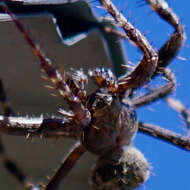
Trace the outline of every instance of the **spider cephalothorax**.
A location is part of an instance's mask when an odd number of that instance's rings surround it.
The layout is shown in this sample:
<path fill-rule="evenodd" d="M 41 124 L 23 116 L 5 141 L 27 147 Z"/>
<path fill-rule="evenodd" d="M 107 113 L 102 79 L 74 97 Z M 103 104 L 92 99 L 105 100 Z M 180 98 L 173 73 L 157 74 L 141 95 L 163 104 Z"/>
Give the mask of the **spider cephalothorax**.
<path fill-rule="evenodd" d="M 146 134 L 154 136 L 186 150 L 190 150 L 190 140 L 177 134 L 154 125 L 144 123 L 137 120 L 135 112 L 135 108 L 148 104 L 159 99 L 167 96 L 175 87 L 175 78 L 172 72 L 166 67 L 175 56 L 183 44 L 185 39 L 185 35 L 183 27 L 178 18 L 169 7 L 167 3 L 163 0 L 154 1 L 150 0 L 146 1 L 160 17 L 167 21 L 176 29 L 167 42 L 156 52 L 146 39 L 117 9 L 110 0 L 99 0 L 102 5 L 114 18 L 118 25 L 122 27 L 125 32 L 125 34 L 110 27 L 106 28 L 107 32 L 120 37 L 129 39 L 141 50 L 144 55 L 140 62 L 131 72 L 124 75 L 117 79 L 109 69 L 99 68 L 89 71 L 89 75 L 95 82 L 98 87 L 91 94 L 87 94 L 85 88 L 88 81 L 82 69 L 77 71 L 73 70 L 65 73 L 60 72 L 46 56 L 30 37 L 14 14 L 9 8 L 19 2 L 16 0 L 3 0 L 0 5 L 0 9 L 9 14 L 19 30 L 23 35 L 25 39 L 32 49 L 35 55 L 40 61 L 40 67 L 54 87 L 64 99 L 68 105 L 69 111 L 60 109 L 63 118 L 40 118 L 37 120 L 22 119 L 15 117 L 9 117 L 13 113 L 6 101 L 3 85 L 1 85 L 0 92 L 0 101 L 3 107 L 3 116 L 0 117 L 0 132 L 12 135 L 22 135 L 28 137 L 36 137 L 53 138 L 68 137 L 77 139 L 79 140 L 61 164 L 44 188 L 46 190 L 55 190 L 63 179 L 69 172 L 83 153 L 87 151 L 94 153 L 98 156 L 96 164 L 92 170 L 90 182 L 94 190 L 131 190 L 136 188 L 148 179 L 150 171 L 149 164 L 141 152 L 133 147 L 133 138 L 138 130 Z M 135 97 L 133 92 L 137 89 L 148 83 L 151 79 L 160 74 L 167 79 L 167 84 L 155 89 L 149 88 L 149 92 L 143 95 Z M 7 170 L 21 183 L 27 188 L 33 190 L 42 188 L 33 184 L 28 179 L 16 166 L 11 160 L 8 160 L 10 164 L 6 166 Z M 24 0 L 19 0 L 20 5 L 33 5 L 34 1 Z M 178 111 L 183 112 L 175 107 L 175 102 L 169 102 Z M 186 113 L 185 120 L 188 114 L 187 109 L 182 109 Z M 7 163 L 7 156 L 3 156 L 5 163 Z M 5 154 L 2 147 L 0 153 Z"/>
<path fill-rule="evenodd" d="M 124 145 L 128 145 L 131 143 L 134 136 L 137 131 L 137 122 L 135 112 L 131 105 L 127 102 L 123 103 L 121 98 L 116 95 L 118 94 L 110 94 L 107 89 L 102 88 L 89 96 L 88 104 L 88 108 L 91 113 L 91 121 L 88 126 L 85 127 L 82 137 L 82 142 L 85 147 L 90 151 L 96 153 L 100 155 L 103 154 L 107 154 L 114 149 L 118 149 Z"/>

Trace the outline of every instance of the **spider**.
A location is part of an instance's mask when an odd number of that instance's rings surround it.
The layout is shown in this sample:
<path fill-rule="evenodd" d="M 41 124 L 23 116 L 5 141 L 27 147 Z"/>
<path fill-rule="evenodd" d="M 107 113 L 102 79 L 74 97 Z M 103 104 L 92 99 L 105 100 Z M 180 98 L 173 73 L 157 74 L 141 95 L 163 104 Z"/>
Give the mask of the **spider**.
<path fill-rule="evenodd" d="M 138 120 L 134 109 L 165 97 L 175 89 L 175 79 L 174 74 L 166 67 L 176 55 L 183 44 L 185 39 L 185 35 L 183 27 L 178 18 L 165 1 L 161 0 L 156 1 L 150 0 L 145 0 L 162 18 L 168 22 L 176 29 L 168 41 L 156 52 L 145 38 L 116 8 L 110 0 L 99 0 L 102 5 L 113 17 L 118 25 L 123 28 L 125 34 L 107 27 L 107 32 L 126 38 L 135 44 L 143 53 L 143 57 L 139 64 L 129 73 L 127 73 L 117 79 L 110 69 L 106 68 L 96 68 L 89 71 L 88 76 L 93 79 L 99 89 L 87 95 L 85 88 L 88 82 L 87 75 L 82 70 L 72 70 L 66 73 L 60 72 L 29 36 L 22 25 L 16 17 L 9 7 L 9 3 L 14 3 L 17 1 L 7 0 L 1 2 L 0 8 L 8 13 L 40 62 L 40 67 L 47 76 L 54 87 L 67 103 L 70 111 L 61 110 L 59 111 L 64 117 L 60 119 L 56 118 L 49 118 L 34 120 L 25 118 L 11 117 L 13 111 L 6 101 L 6 95 L 2 83 L 0 87 L 1 96 L 0 100 L 3 106 L 3 114 L 0 118 L 1 133 L 26 136 L 27 138 L 32 137 L 54 138 L 61 137 L 68 137 L 77 139 L 78 141 L 68 154 L 50 179 L 47 185 L 36 185 L 27 179 L 27 178 L 11 160 L 5 158 L 4 162 L 7 169 L 26 188 L 33 190 L 37 190 L 41 189 L 50 190 L 58 189 L 60 182 L 65 178 L 81 156 L 88 151 L 98 156 L 97 161 L 91 172 L 90 181 L 93 190 L 125 189 L 132 190 L 144 183 L 148 179 L 150 172 L 150 167 L 148 162 L 141 152 L 133 146 L 133 140 L 138 130 L 146 134 L 154 136 L 186 150 L 190 151 L 190 140 L 187 138 L 170 131 L 151 124 L 144 123 Z M 149 89 L 149 92 L 143 95 L 135 97 L 134 92 L 158 75 L 163 75 L 167 80 L 166 84 L 156 89 Z M 167 99 L 168 103 L 183 114 L 186 113 L 185 118 L 189 116 L 188 110 L 177 107 L 177 102 Z M 3 147 L 1 147 L 1 153 L 4 153 Z"/>

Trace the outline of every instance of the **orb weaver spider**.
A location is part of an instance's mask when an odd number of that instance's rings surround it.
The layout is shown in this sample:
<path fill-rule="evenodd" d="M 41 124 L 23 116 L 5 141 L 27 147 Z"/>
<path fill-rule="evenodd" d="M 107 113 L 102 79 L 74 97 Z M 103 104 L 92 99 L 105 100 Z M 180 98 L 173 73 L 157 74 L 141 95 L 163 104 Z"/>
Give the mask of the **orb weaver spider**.
<path fill-rule="evenodd" d="M 137 130 L 164 140 L 186 150 L 190 150 L 190 140 L 177 134 L 154 125 L 141 122 L 137 120 L 134 109 L 152 102 L 167 96 L 175 87 L 175 78 L 172 72 L 166 67 L 175 56 L 183 44 L 185 39 L 185 35 L 183 27 L 178 18 L 169 7 L 165 1 L 161 1 L 145 0 L 160 16 L 171 24 L 176 29 L 168 41 L 156 52 L 145 38 L 116 8 L 110 0 L 99 0 L 102 5 L 113 17 L 118 25 L 123 28 L 125 34 L 110 28 L 106 28 L 107 32 L 126 38 L 135 44 L 143 53 L 143 57 L 139 64 L 130 72 L 117 79 L 110 69 L 98 68 L 89 71 L 88 75 L 92 78 L 99 88 L 99 89 L 88 95 L 86 94 L 85 87 L 88 81 L 86 76 L 82 70 L 72 70 L 64 74 L 54 67 L 53 63 L 43 53 L 27 33 L 20 22 L 15 16 L 9 7 L 9 3 L 16 3 L 10 0 L 4 2 L 0 5 L 4 12 L 8 13 L 40 61 L 40 67 L 44 71 L 54 87 L 67 103 L 71 111 L 59 110 L 63 117 L 62 119 L 50 118 L 34 120 L 15 117 L 10 117 L 12 114 L 12 109 L 6 102 L 6 95 L 1 84 L 1 102 L 3 106 L 3 115 L 0 121 L 0 132 L 12 135 L 22 135 L 28 138 L 33 137 L 39 137 L 50 138 L 65 137 L 76 138 L 78 141 L 51 178 L 46 186 L 40 187 L 29 181 L 27 179 L 11 160 L 5 159 L 5 166 L 13 176 L 27 188 L 34 190 L 39 189 L 43 189 L 50 190 L 57 189 L 61 181 L 69 172 L 83 153 L 87 151 L 98 155 L 97 163 L 92 170 L 90 181 L 92 188 L 97 190 L 120 189 L 134 189 L 143 183 L 148 179 L 150 171 L 150 166 L 146 159 L 139 150 L 133 147 L 132 142 Z M 146 84 L 158 74 L 163 75 L 167 80 L 166 84 L 156 89 L 150 89 L 148 93 L 144 95 L 135 97 L 132 92 Z M 168 98 L 167 100 L 171 106 L 176 107 L 177 103 Z M 183 113 L 188 113 L 188 110 L 183 109 Z M 3 154 L 3 147 L 1 151 Z"/>

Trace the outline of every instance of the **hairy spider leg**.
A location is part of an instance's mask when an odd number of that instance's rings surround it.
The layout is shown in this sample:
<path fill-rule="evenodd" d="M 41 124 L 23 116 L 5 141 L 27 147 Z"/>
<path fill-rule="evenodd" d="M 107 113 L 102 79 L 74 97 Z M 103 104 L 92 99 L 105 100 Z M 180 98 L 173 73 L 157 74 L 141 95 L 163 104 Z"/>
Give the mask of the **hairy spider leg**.
<path fill-rule="evenodd" d="M 77 142 L 69 152 L 65 158 L 63 160 L 60 165 L 56 170 L 54 174 L 50 177 L 48 182 L 46 186 L 44 186 L 44 190 L 56 190 L 63 179 L 67 176 L 70 171 L 74 166 L 79 159 L 86 151 L 86 150 L 83 145 L 79 142 Z M 85 90 L 85 86 L 87 83 L 87 77 L 83 72 L 83 70 L 74 70 L 72 69 L 71 71 L 67 73 L 67 78 L 66 82 L 68 86 L 69 86 L 73 94 L 79 98 L 81 102 L 85 105 L 87 100 L 86 92 Z M 80 135 L 80 131 L 76 134 L 79 136 Z M 66 114 L 64 110 L 64 114 L 68 115 Z M 60 111 L 63 112 L 63 110 Z"/>
<path fill-rule="evenodd" d="M 165 141 L 176 146 L 185 150 L 190 151 L 190 139 L 166 129 L 160 127 L 156 125 L 140 122 L 139 123 L 139 131 L 150 136 L 158 138 L 161 140 Z"/>
<path fill-rule="evenodd" d="M 128 74 L 126 74 L 118 79 L 118 87 L 117 92 L 121 94 L 121 97 L 125 93 L 127 89 L 134 89 L 139 87 L 143 85 L 150 80 L 150 79 L 155 71 L 157 66 L 158 56 L 156 52 L 149 43 L 146 39 L 140 32 L 140 31 L 135 28 L 118 10 L 110 0 L 99 0 L 102 5 L 113 17 L 118 24 L 122 27 L 126 34 L 126 38 L 130 40 L 133 43 L 142 51 L 144 55 L 142 59 L 138 65 Z"/>
<path fill-rule="evenodd" d="M 149 92 L 140 96 L 139 96 L 132 98 L 132 105 L 137 108 L 151 103 L 157 100 L 166 96 L 171 92 L 172 92 L 175 87 L 176 83 L 175 76 L 169 68 L 162 68 L 162 72 L 165 77 L 167 81 L 168 82 L 164 85 L 156 89 L 152 89 L 151 87 L 148 87 L 148 90 Z"/>
<path fill-rule="evenodd" d="M 137 98 L 133 98 L 132 102 L 135 107 L 139 107 L 151 103 L 156 100 L 165 97 L 168 104 L 174 109 L 180 113 L 184 120 L 187 126 L 189 126 L 190 113 L 188 109 L 184 107 L 180 102 L 180 106 L 177 101 L 171 98 L 166 97 L 169 93 L 174 89 L 176 83 L 174 74 L 170 70 L 165 68 L 174 58 L 183 45 L 185 40 L 185 34 L 184 29 L 178 17 L 172 10 L 165 1 L 157 0 L 159 1 L 151 0 L 146 0 L 149 5 L 151 6 L 153 10 L 157 12 L 159 16 L 170 23 L 175 29 L 174 33 L 173 33 L 168 41 L 159 49 L 158 53 L 159 57 L 158 62 L 158 66 L 156 71 L 152 77 L 153 77 L 159 74 L 163 74 L 169 82 L 161 87 L 154 89 L 149 89 L 150 92 Z M 160 139 L 168 142 L 187 150 L 190 150 L 190 140 L 178 134 L 151 124 L 147 124 L 140 122 L 139 127 L 139 131 L 152 136 L 160 138 Z"/>
<path fill-rule="evenodd" d="M 171 70 L 169 73 L 164 69 L 175 57 L 183 45 L 185 40 L 185 34 L 184 29 L 178 17 L 168 5 L 166 1 L 160 0 L 157 1 L 153 0 L 145 0 L 158 15 L 169 23 L 173 26 L 175 30 L 168 41 L 159 49 L 158 54 L 159 55 L 158 60 L 158 64 L 157 69 L 153 76 L 151 77 L 153 77 L 159 74 L 163 74 L 166 79 L 168 79 L 169 82 L 165 85 L 156 89 L 151 89 L 149 93 L 139 97 L 133 99 L 135 107 L 139 107 L 152 102 L 156 100 L 164 97 L 168 95 L 174 89 L 175 85 L 175 79 L 174 75 L 172 76 Z"/>
<path fill-rule="evenodd" d="M 160 0 L 157 1 L 153 0 L 145 0 L 151 7 L 154 11 L 158 13 L 158 15 L 169 23 L 173 26 L 175 30 L 168 41 L 159 49 L 158 54 L 159 55 L 158 60 L 158 64 L 157 69 L 153 76 L 151 77 L 153 77 L 159 74 L 163 74 L 166 78 L 168 78 L 165 73 L 165 71 L 163 68 L 167 66 L 175 57 L 183 45 L 186 37 L 185 36 L 185 32 L 183 26 L 180 21 L 178 17 L 168 5 L 166 1 Z M 168 84 L 164 85 L 164 86 L 154 90 L 151 89 L 152 94 L 150 93 L 146 94 L 141 97 L 137 98 L 138 99 L 136 103 L 137 106 L 142 106 L 156 100 L 157 99 L 162 98 L 168 95 L 174 88 L 170 81 Z M 175 82 L 173 79 L 173 83 Z"/>
<path fill-rule="evenodd" d="M 164 67 L 168 65 L 178 52 L 184 43 L 185 39 L 185 34 L 184 29 L 179 19 L 165 1 L 144 0 L 153 8 L 153 10 L 157 12 L 159 16 L 170 23 L 175 29 L 174 33 L 172 35 L 168 41 L 162 46 L 158 52 L 158 63 L 157 67 L 155 71 L 150 71 L 148 72 L 151 72 L 151 77 L 152 77 L 163 71 L 159 68 Z M 142 36 L 138 30 L 133 29 L 133 28 L 130 24 L 123 16 L 115 7 L 110 0 L 105 0 L 101 1 L 101 0 L 100 1 L 104 7 L 115 19 L 125 31 L 127 34 L 126 38 L 130 40 L 134 43 L 144 52 L 142 48 L 140 47 L 143 45 L 143 41 L 146 48 L 151 52 L 152 48 L 150 48 L 150 46 L 147 41 L 143 40 L 145 36 Z M 143 72 L 144 73 L 145 73 L 149 70 L 145 71 L 144 64 L 143 65 L 144 57 L 141 62 L 129 75 L 127 74 L 124 76 L 120 77 L 118 81 L 119 87 L 118 89 L 122 88 L 124 91 L 123 86 L 126 90 L 126 88 L 136 88 L 140 86 L 142 85 L 140 85 L 136 86 L 137 87 L 130 86 L 130 81 L 134 86 L 139 80 L 143 81 L 144 77 L 140 78 Z M 164 88 L 165 92 L 166 95 L 173 90 L 173 87 L 169 84 L 167 90 L 167 84 Z M 120 32 L 108 31 L 109 32 L 114 33 L 117 35 L 121 36 L 123 39 L 124 35 Z M 137 34 L 135 39 L 134 40 L 133 35 Z M 144 83 L 148 82 L 148 78 L 144 82 Z M 138 71 L 142 72 L 138 74 Z M 152 74 L 152 72 L 154 72 L 154 74 Z M 157 93 L 160 94 L 160 92 Z"/>
<path fill-rule="evenodd" d="M 17 136 L 24 136 L 27 138 L 33 137 L 44 138 L 60 138 L 67 137 L 77 139 L 81 131 L 79 127 L 78 129 L 69 119 L 65 118 L 61 119 L 53 118 L 45 118 L 47 119 L 39 118 L 34 118 L 14 117 L 8 117 L 0 116 L 0 133 L 5 134 Z"/>
<path fill-rule="evenodd" d="M 189 151 L 190 149 L 190 139 L 166 129 L 160 127 L 152 124 L 142 123 L 144 122 L 139 122 L 139 126 L 138 131 L 142 132 L 143 134 L 147 134 L 147 135 L 159 138 L 161 140 L 168 142 L 181 148 Z M 174 85 L 172 77 L 172 72 L 168 72 L 167 74 L 165 73 L 166 77 L 168 74 L 169 76 L 172 80 L 167 84 L 152 92 L 152 90 L 148 95 L 148 93 L 139 97 L 135 98 L 132 99 L 132 105 L 136 107 L 137 108 L 143 105 L 144 105 L 148 104 L 156 100 L 166 96 L 168 94 L 167 91 L 170 83 Z M 187 126 L 189 123 L 189 118 L 190 114 L 189 110 L 185 108 L 182 104 L 179 105 L 177 101 L 174 102 L 172 98 L 166 98 L 166 102 L 168 99 L 168 104 L 180 113 L 184 119 L 184 120 Z M 167 68 L 164 68 L 164 72 L 169 71 L 171 71 Z"/>
<path fill-rule="evenodd" d="M 183 25 L 181 23 L 179 18 L 178 17 L 169 6 L 166 1 L 162 0 L 145 0 L 156 13 L 163 19 L 173 26 L 175 30 L 168 41 L 159 49 L 158 54 L 158 64 L 157 68 L 158 72 L 160 67 L 165 67 L 171 62 L 183 45 L 186 38 L 186 37 Z"/>

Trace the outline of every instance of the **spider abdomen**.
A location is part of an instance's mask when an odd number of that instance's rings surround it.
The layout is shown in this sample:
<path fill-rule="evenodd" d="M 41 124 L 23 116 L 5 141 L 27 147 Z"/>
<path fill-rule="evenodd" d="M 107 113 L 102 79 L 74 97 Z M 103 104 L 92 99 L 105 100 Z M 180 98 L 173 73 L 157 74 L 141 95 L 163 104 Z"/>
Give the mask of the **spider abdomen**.
<path fill-rule="evenodd" d="M 97 161 L 92 170 L 92 173 L 90 179 L 90 184 L 92 185 L 92 189 L 95 190 L 133 190 L 137 187 L 143 183 L 149 178 L 150 172 L 150 168 L 149 164 L 143 154 L 138 150 L 132 146 L 124 146 L 122 147 L 116 151 L 104 156 L 105 157 L 99 157 Z"/>

